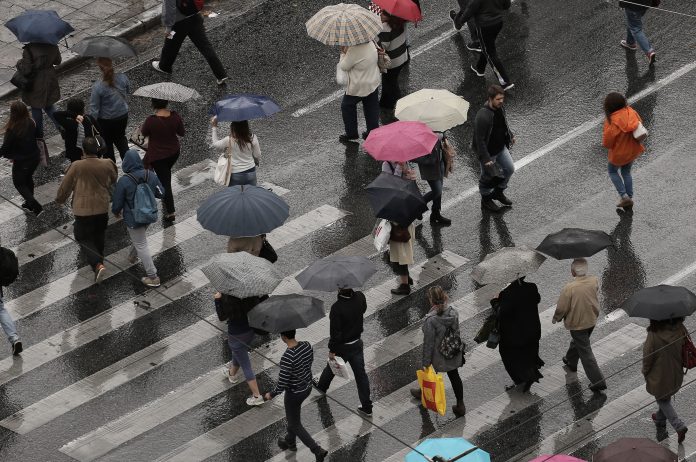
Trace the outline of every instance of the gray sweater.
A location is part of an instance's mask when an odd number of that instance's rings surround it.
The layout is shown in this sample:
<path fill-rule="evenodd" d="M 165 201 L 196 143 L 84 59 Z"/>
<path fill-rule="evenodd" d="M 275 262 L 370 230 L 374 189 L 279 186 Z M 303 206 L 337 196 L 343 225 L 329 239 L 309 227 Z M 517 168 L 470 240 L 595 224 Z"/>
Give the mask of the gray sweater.
<path fill-rule="evenodd" d="M 445 309 L 442 314 L 438 315 L 433 309 L 426 316 L 422 328 L 424 336 L 422 363 L 423 368 L 431 364 L 437 372 L 448 372 L 462 366 L 462 352 L 450 359 L 445 359 L 439 351 L 439 347 L 444 337 L 448 327 L 452 327 L 456 332 L 460 334 L 458 315 L 457 311 L 450 306 Z"/>

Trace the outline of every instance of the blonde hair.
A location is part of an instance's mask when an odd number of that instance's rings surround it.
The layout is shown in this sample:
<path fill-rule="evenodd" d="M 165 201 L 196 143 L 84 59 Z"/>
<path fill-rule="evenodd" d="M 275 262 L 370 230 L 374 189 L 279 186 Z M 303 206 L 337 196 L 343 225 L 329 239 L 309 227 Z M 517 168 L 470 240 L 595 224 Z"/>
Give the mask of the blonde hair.
<path fill-rule="evenodd" d="M 446 293 L 440 285 L 436 285 L 428 288 L 427 294 L 429 301 L 432 305 L 437 307 L 438 314 L 441 314 L 447 306 L 448 297 Z"/>

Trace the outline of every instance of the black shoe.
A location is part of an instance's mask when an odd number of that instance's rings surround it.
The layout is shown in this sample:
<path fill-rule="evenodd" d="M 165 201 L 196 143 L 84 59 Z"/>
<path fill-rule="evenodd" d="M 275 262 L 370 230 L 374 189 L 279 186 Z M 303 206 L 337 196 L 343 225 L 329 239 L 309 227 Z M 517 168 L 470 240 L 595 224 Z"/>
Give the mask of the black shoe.
<path fill-rule="evenodd" d="M 339 142 L 343 143 L 352 142 L 358 142 L 358 137 L 352 138 L 345 134 L 341 134 L 343 135 L 339 135 Z"/>
<path fill-rule="evenodd" d="M 14 356 L 18 356 L 23 350 L 22 342 L 18 340 L 12 344 L 12 352 Z"/>
<path fill-rule="evenodd" d="M 357 408 L 358 412 L 362 414 L 367 417 L 372 417 L 372 408 L 366 408 L 363 406 L 361 406 Z"/>
<path fill-rule="evenodd" d="M 25 202 L 21 204 L 22 209 L 27 210 L 25 211 L 33 212 L 33 210 L 28 206 L 29 205 Z"/>
<path fill-rule="evenodd" d="M 453 25 L 453 28 L 458 31 L 462 28 L 462 26 L 457 24 L 456 18 L 457 14 L 455 10 L 450 10 L 449 15 Z"/>
<path fill-rule="evenodd" d="M 36 217 L 40 216 L 43 212 L 43 208 L 41 205 L 37 205 L 32 211 L 34 213 Z"/>
<path fill-rule="evenodd" d="M 490 196 L 486 196 L 488 197 L 482 197 L 481 201 L 481 205 L 482 209 L 486 209 L 493 212 L 499 212 L 503 209 L 495 203 Z"/>
<path fill-rule="evenodd" d="M 435 224 L 443 226 L 450 226 L 452 222 L 451 221 L 451 220 L 439 214 L 431 214 L 430 217 L 430 222 L 431 224 Z"/>
<path fill-rule="evenodd" d="M 512 201 L 507 198 L 504 193 L 504 190 L 496 188 L 494 192 L 491 197 L 494 199 L 507 206 L 511 206 L 512 205 Z"/>
<path fill-rule="evenodd" d="M 291 444 L 287 442 L 285 438 L 278 438 L 277 443 L 278 447 L 282 450 L 287 450 L 295 452 L 297 451 L 297 448 L 295 444 Z"/>
<path fill-rule="evenodd" d="M 595 393 L 600 393 L 605 390 L 607 389 L 607 387 L 605 383 L 601 383 L 603 384 L 599 384 L 589 387 L 592 392 Z"/>
<path fill-rule="evenodd" d="M 468 50 L 481 53 L 483 51 L 479 42 L 470 42 L 468 43 L 467 43 L 466 47 Z"/>
<path fill-rule="evenodd" d="M 565 356 L 564 358 L 563 356 L 562 361 L 567 369 L 571 372 L 576 373 L 577 371 L 577 366 L 574 367 L 570 366 L 569 362 Z"/>
<path fill-rule="evenodd" d="M 364 131 L 363 133 L 362 131 L 362 139 L 365 140 L 366 140 L 369 134 L 369 132 L 368 131 Z"/>
<path fill-rule="evenodd" d="M 163 216 L 163 221 L 170 223 L 174 222 L 176 218 L 176 214 L 174 213 L 168 213 Z"/>
<path fill-rule="evenodd" d="M 408 280 L 408 285 L 414 285 L 414 281 L 413 280 L 409 275 Z"/>
<path fill-rule="evenodd" d="M 414 399 L 421 400 L 422 398 L 422 393 L 420 388 L 410 388 L 410 393 Z"/>
<path fill-rule="evenodd" d="M 407 284 L 401 284 L 395 289 L 391 289 L 391 293 L 395 295 L 406 295 L 410 294 L 411 290 L 409 285 Z"/>
<path fill-rule="evenodd" d="M 328 455 L 328 451 L 322 448 L 318 448 L 316 453 L 315 451 L 315 454 L 316 462 L 323 462 Z"/>

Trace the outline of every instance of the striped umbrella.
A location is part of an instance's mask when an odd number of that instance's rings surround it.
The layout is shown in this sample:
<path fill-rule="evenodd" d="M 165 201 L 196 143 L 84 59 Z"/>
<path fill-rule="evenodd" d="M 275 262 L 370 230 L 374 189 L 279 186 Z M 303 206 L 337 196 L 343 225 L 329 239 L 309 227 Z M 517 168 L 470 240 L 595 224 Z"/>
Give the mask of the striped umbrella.
<path fill-rule="evenodd" d="M 355 4 L 341 4 L 324 7 L 305 23 L 308 35 L 327 45 L 351 46 L 366 43 L 376 38 L 383 28 L 379 17 L 367 9 Z"/>
<path fill-rule="evenodd" d="M 141 87 L 136 90 L 132 95 L 177 102 L 185 102 L 191 99 L 195 99 L 200 97 L 200 94 L 194 89 L 172 82 L 161 82 Z"/>

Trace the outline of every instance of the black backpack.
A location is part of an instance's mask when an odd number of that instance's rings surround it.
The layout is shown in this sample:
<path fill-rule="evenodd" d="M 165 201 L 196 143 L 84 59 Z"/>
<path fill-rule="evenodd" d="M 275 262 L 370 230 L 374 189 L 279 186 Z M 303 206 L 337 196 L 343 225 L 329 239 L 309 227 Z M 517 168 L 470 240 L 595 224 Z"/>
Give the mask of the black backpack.
<path fill-rule="evenodd" d="M 14 252 L 9 249 L 0 246 L 0 286 L 8 286 L 17 279 L 19 272 L 19 267 L 18 260 Z"/>
<path fill-rule="evenodd" d="M 458 333 L 452 327 L 448 327 L 442 340 L 438 348 L 438 350 L 443 357 L 447 359 L 452 359 L 463 350 L 463 343 Z"/>
<path fill-rule="evenodd" d="M 204 6 L 204 0 L 176 0 L 176 5 L 179 10 L 183 15 L 187 16 L 191 16 L 196 14 L 202 10 Z"/>

